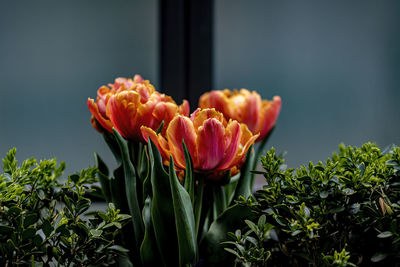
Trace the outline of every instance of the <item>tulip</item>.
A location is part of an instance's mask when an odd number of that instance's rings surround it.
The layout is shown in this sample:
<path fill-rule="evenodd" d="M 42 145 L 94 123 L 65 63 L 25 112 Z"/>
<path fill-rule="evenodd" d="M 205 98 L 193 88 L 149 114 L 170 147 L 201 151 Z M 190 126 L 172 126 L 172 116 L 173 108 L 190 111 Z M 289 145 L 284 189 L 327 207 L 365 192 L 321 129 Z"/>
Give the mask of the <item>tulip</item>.
<path fill-rule="evenodd" d="M 199 108 L 214 108 L 219 111 L 222 112 L 227 120 L 232 119 L 236 120 L 241 123 L 245 123 L 253 134 L 256 133 L 260 133 L 257 141 L 263 140 L 274 126 L 279 115 L 281 107 L 281 98 L 278 96 L 274 96 L 272 101 L 262 100 L 259 94 L 254 91 L 252 92 L 245 89 L 231 91 L 227 89 L 223 90 L 215 90 L 206 93 L 201 96 L 199 102 Z"/>
<path fill-rule="evenodd" d="M 172 155 L 176 167 L 180 169 L 185 169 L 185 161 L 182 140 L 185 143 L 192 158 L 193 163 L 193 167 L 196 172 L 209 173 L 223 172 L 232 168 L 236 168 L 244 162 L 246 153 L 250 147 L 255 141 L 260 134 L 253 135 L 249 130 L 245 124 L 241 124 L 235 120 L 226 121 L 223 114 L 213 109 L 199 109 L 191 114 L 190 118 L 186 116 L 176 115 L 172 120 L 166 130 L 165 134 L 160 133 L 158 134 L 151 128 L 144 126 L 140 127 L 144 139 L 150 138 L 157 146 L 163 158 L 164 164 L 168 165 L 169 156 Z"/>
<path fill-rule="evenodd" d="M 107 86 L 100 87 L 97 94 L 97 103 L 92 99 L 89 98 L 87 103 L 92 115 L 92 124 L 98 130 L 102 130 L 99 125 L 104 129 L 112 133 L 113 126 L 124 138 L 136 141 L 144 141 L 140 129 L 141 125 L 156 130 L 164 120 L 164 133 L 169 123 L 177 113 L 188 116 L 189 112 L 189 103 L 184 99 L 182 106 L 178 106 L 172 98 L 156 91 L 153 85 L 147 80 L 143 80 L 141 76 L 137 75 L 133 79 L 117 78 L 114 83 Z"/>

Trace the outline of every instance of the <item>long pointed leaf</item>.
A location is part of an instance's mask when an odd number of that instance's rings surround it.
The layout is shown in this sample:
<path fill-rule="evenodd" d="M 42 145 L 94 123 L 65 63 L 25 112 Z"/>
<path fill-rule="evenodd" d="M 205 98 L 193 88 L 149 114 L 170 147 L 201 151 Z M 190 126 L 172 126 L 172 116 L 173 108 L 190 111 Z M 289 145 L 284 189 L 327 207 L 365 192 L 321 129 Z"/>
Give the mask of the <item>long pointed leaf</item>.
<path fill-rule="evenodd" d="M 183 186 L 180 184 L 175 172 L 175 168 L 172 156 L 170 156 L 169 176 L 170 180 L 170 184 L 174 208 L 175 220 L 178 239 L 179 251 L 179 260 L 180 266 L 189 265 L 194 263 L 197 258 L 197 247 L 194 214 L 190 196 Z"/>
<path fill-rule="evenodd" d="M 199 232 L 200 222 L 202 211 L 203 199 L 204 183 L 204 179 L 203 177 L 199 177 L 197 186 L 196 191 L 196 196 L 194 206 L 195 217 L 196 231 L 197 239 L 199 240 L 201 235 Z"/>
<path fill-rule="evenodd" d="M 121 151 L 122 160 L 123 164 L 125 180 L 126 197 L 127 197 L 130 213 L 132 217 L 133 225 L 135 234 L 136 246 L 138 249 L 142 241 L 144 229 L 139 206 L 136 182 L 136 173 L 132 163 L 130 160 L 129 152 L 127 143 L 119 133 L 114 129 L 113 130 L 115 136 Z"/>
<path fill-rule="evenodd" d="M 143 266 L 162 266 L 161 258 L 160 257 L 155 239 L 153 227 L 151 219 L 151 206 L 152 200 L 150 196 L 148 196 L 145 201 L 142 213 L 143 220 L 145 227 L 145 232 L 144 236 L 143 241 L 140 248 L 140 254 Z"/>
<path fill-rule="evenodd" d="M 155 236 L 160 254 L 165 266 L 178 266 L 179 262 L 179 258 L 177 257 L 178 245 L 173 205 L 171 191 L 170 192 L 169 176 L 163 168 L 161 155 L 156 146 L 149 137 L 148 144 L 151 168 L 151 183 L 153 195 L 152 202 L 151 215 Z"/>
<path fill-rule="evenodd" d="M 193 171 L 192 166 L 193 166 L 191 157 L 189 152 L 183 140 L 182 143 L 184 152 L 186 169 L 185 172 L 185 177 L 184 186 L 189 195 L 190 196 L 192 205 L 194 205 L 194 191 L 195 183 L 193 175 Z"/>
<path fill-rule="evenodd" d="M 95 161 L 95 163 L 99 171 L 98 172 L 98 176 L 101 187 L 102 192 L 108 204 L 111 200 L 111 191 L 110 186 L 109 171 L 106 165 L 99 155 L 96 153 L 94 153 Z"/>
<path fill-rule="evenodd" d="M 213 220 L 217 219 L 220 214 L 226 209 L 227 205 L 226 200 L 225 191 L 223 187 L 218 185 L 213 187 Z"/>
<path fill-rule="evenodd" d="M 121 162 L 121 156 L 119 147 L 117 142 L 113 134 L 107 131 L 104 131 L 103 133 L 103 137 L 105 141 L 109 147 L 117 162 L 119 165 Z"/>
<path fill-rule="evenodd" d="M 246 198 L 250 196 L 252 192 L 251 174 L 250 170 L 252 170 L 254 163 L 255 158 L 255 154 L 252 146 L 247 153 L 245 162 L 242 167 L 240 173 L 239 181 L 238 182 L 233 200 L 238 199 L 240 195 L 244 196 Z"/>
<path fill-rule="evenodd" d="M 239 181 L 240 173 L 232 177 L 231 176 L 230 182 L 226 185 L 224 187 L 226 199 L 226 203 L 228 204 L 231 203 L 232 199 L 233 199 L 238 182 Z"/>

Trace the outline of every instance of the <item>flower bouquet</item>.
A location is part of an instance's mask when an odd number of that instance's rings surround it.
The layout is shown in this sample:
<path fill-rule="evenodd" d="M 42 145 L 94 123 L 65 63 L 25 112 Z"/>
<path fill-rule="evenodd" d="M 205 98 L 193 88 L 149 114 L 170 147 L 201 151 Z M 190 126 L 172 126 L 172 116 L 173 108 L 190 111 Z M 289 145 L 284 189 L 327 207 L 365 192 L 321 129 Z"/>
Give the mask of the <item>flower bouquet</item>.
<path fill-rule="evenodd" d="M 118 167 L 111 173 L 99 155 L 95 154 L 103 194 L 107 202 L 112 203 L 124 213 L 129 213 L 132 217 L 132 223 L 124 227 L 123 241 L 125 247 L 130 250 L 130 260 L 134 266 L 189 266 L 197 264 L 212 265 L 229 261 L 229 253 L 225 253 L 220 243 L 226 240 L 228 232 L 240 228 L 243 220 L 251 215 L 251 210 L 244 205 L 237 205 L 235 201 L 242 196 L 246 198 L 251 194 L 254 181 L 254 170 L 260 154 L 264 150 L 268 138 L 274 127 L 281 108 L 281 100 L 279 96 L 275 96 L 272 101 L 262 100 L 259 94 L 244 89 L 232 91 L 228 90 L 208 92 L 202 95 L 199 101 L 199 107 L 189 115 L 189 104 L 185 99 L 180 106 L 170 97 L 157 91 L 151 83 L 137 74 L 133 79 L 117 78 L 114 83 L 98 88 L 96 101 L 89 98 L 87 102 L 89 109 L 92 114 L 91 121 L 96 130 L 101 133 L 116 159 Z"/>

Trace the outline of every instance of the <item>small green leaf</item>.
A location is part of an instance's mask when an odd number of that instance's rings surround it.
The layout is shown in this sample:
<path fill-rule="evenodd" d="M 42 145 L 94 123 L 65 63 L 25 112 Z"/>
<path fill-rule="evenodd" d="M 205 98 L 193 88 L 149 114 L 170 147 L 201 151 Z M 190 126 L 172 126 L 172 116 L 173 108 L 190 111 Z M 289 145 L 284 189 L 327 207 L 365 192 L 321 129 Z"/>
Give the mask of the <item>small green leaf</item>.
<path fill-rule="evenodd" d="M 341 191 L 346 195 L 351 195 L 355 193 L 355 191 L 354 190 L 349 188 L 346 188 Z"/>
<path fill-rule="evenodd" d="M 389 231 L 384 231 L 386 232 L 382 232 L 376 236 L 379 238 L 387 238 L 393 236 L 393 235 L 394 234 Z"/>
<path fill-rule="evenodd" d="M 371 257 L 371 261 L 377 263 L 375 262 L 379 262 L 385 259 L 388 255 L 388 254 L 380 252 L 379 252 L 375 254 Z"/>
<path fill-rule="evenodd" d="M 92 229 L 91 228 L 90 233 L 93 237 L 100 237 L 102 235 L 103 231 L 101 230 Z"/>
<path fill-rule="evenodd" d="M 50 236 L 51 232 L 52 234 L 53 228 L 49 221 L 47 220 L 45 220 L 42 225 L 42 229 L 44 234 L 45 234 L 46 237 Z"/>
<path fill-rule="evenodd" d="M 68 177 L 72 180 L 70 181 L 73 181 L 74 183 L 78 183 L 78 182 L 80 178 L 81 177 L 77 174 L 73 174 Z"/>
<path fill-rule="evenodd" d="M 38 234 L 36 234 L 33 239 L 33 241 L 34 245 L 38 248 L 40 248 L 40 245 L 41 247 L 43 241 L 42 237 Z"/>
<path fill-rule="evenodd" d="M 26 229 L 22 232 L 22 238 L 23 240 L 30 239 L 34 237 L 36 233 L 36 229 L 34 227 L 30 227 Z"/>
<path fill-rule="evenodd" d="M 114 245 L 112 246 L 107 249 L 112 250 L 122 253 L 124 253 L 124 254 L 129 252 L 129 250 L 119 245 Z"/>
<path fill-rule="evenodd" d="M 72 213 L 74 212 L 72 205 L 72 200 L 66 195 L 64 195 L 64 202 L 69 211 Z"/>
<path fill-rule="evenodd" d="M 319 195 L 320 197 L 320 198 L 324 199 L 328 197 L 329 196 L 329 192 L 327 191 L 320 191 Z"/>
<path fill-rule="evenodd" d="M 38 218 L 39 217 L 35 214 L 31 214 L 27 215 L 24 219 L 24 224 L 23 224 L 25 228 L 31 225 L 32 225 L 37 222 Z"/>

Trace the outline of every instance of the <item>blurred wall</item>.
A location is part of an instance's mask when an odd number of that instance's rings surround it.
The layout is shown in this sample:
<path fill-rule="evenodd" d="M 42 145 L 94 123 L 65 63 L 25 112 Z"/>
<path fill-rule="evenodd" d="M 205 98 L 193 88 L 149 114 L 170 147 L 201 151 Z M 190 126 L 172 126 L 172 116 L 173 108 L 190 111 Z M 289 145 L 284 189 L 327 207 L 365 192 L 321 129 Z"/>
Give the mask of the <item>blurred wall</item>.
<path fill-rule="evenodd" d="M 215 0 L 215 72 L 214 89 L 246 88 L 260 92 L 264 98 L 272 99 L 272 95 L 281 95 L 283 102 L 282 111 L 275 131 L 269 143 L 280 151 L 287 151 L 286 160 L 291 167 L 311 161 L 325 160 L 340 142 L 358 146 L 370 140 L 382 146 L 394 143 L 400 144 L 400 1 L 283 1 L 259 1 Z"/>
<path fill-rule="evenodd" d="M 6 152 L 13 146 L 17 147 L 17 158 L 21 160 L 27 157 L 49 158 L 54 157 L 67 162 L 67 174 L 94 164 L 92 152 L 97 151 L 109 162 L 114 161 L 100 134 L 96 133 L 89 122 L 90 115 L 86 103 L 88 97 L 95 98 L 97 89 L 102 85 L 111 82 L 118 76 L 132 76 L 138 72 L 157 85 L 158 43 L 157 0 L 137 1 L 109 0 L 73 1 L 19 1 L 0 1 L 0 156 L 4 157 Z"/>

